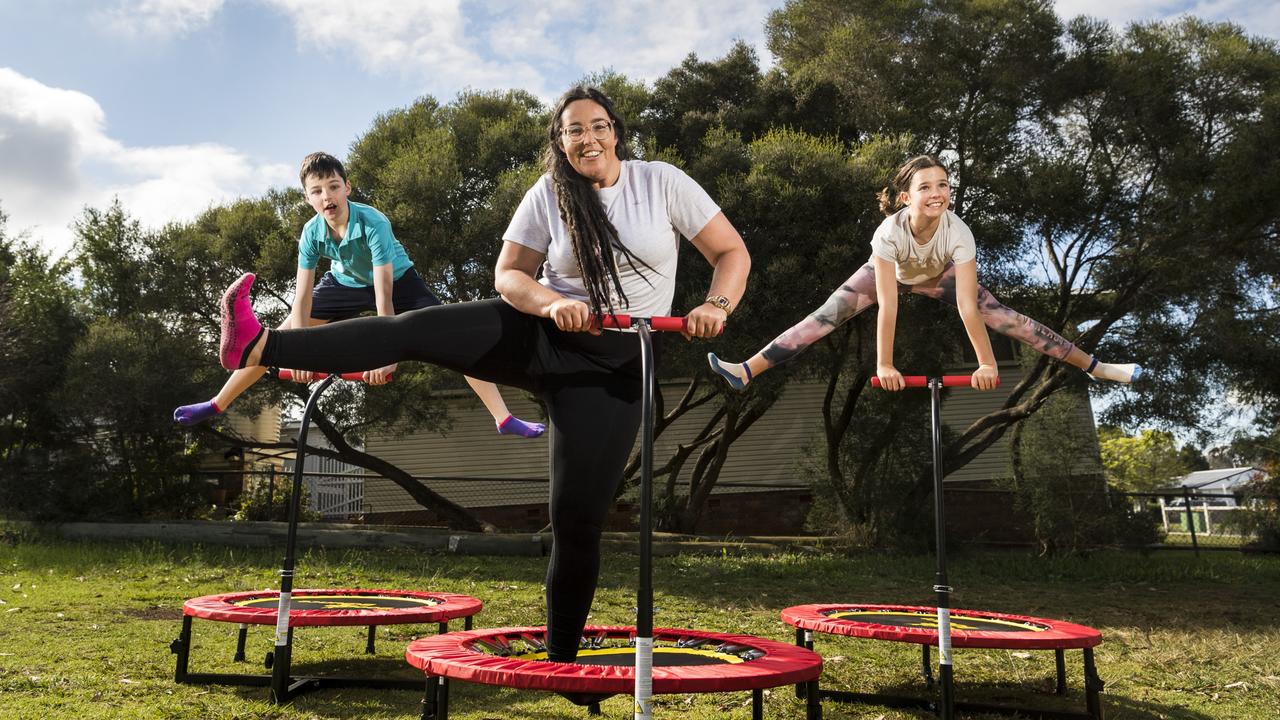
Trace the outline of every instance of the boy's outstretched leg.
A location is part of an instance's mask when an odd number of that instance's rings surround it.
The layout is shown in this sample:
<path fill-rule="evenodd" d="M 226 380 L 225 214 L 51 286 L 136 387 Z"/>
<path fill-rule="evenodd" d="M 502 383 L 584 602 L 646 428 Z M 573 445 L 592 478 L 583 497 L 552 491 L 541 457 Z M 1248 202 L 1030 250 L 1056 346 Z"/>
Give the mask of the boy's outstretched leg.
<path fill-rule="evenodd" d="M 492 383 L 464 376 L 468 384 L 486 407 L 493 419 L 499 434 L 507 434 L 530 438 L 541 436 L 545 433 L 546 428 L 545 424 L 523 421 L 510 413 L 496 385 Z"/>

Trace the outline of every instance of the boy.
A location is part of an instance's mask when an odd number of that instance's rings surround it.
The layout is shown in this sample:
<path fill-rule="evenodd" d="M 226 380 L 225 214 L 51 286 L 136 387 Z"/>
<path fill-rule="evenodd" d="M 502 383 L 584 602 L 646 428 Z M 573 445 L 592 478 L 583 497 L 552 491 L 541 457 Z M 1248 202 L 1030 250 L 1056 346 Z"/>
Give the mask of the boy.
<path fill-rule="evenodd" d="M 394 236 L 388 218 L 372 207 L 349 200 L 351 189 L 342 163 L 333 156 L 318 151 L 304 158 L 299 175 L 306 200 L 317 213 L 304 227 L 300 238 L 295 296 L 292 309 L 282 328 L 298 328 L 350 318 L 370 309 L 380 315 L 393 315 L 439 304 Z M 195 425 L 221 413 L 266 372 L 264 368 L 247 368 L 235 371 L 215 397 L 208 401 L 179 407 L 174 412 L 175 421 L 185 426 Z M 535 438 L 545 432 L 545 424 L 524 422 L 510 414 L 495 384 L 467 378 L 468 383 L 493 417 L 499 433 Z M 371 385 L 386 384 L 396 365 L 364 372 L 364 380 Z M 330 268 L 316 285 L 315 272 L 321 257 L 330 259 Z M 294 380 L 305 383 L 313 379 L 313 372 L 295 371 Z"/>

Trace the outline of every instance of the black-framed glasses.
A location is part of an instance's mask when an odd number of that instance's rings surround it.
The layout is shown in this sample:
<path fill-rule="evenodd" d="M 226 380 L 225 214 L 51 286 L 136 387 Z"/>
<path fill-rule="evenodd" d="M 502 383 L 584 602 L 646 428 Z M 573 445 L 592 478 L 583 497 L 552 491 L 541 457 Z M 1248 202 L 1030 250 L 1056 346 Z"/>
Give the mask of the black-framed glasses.
<path fill-rule="evenodd" d="M 612 122 L 600 120 L 592 123 L 587 127 L 576 125 L 567 127 L 562 130 L 562 134 L 564 138 L 571 142 L 576 143 L 582 142 L 585 138 L 588 130 L 596 140 L 603 140 L 608 138 L 612 133 Z"/>

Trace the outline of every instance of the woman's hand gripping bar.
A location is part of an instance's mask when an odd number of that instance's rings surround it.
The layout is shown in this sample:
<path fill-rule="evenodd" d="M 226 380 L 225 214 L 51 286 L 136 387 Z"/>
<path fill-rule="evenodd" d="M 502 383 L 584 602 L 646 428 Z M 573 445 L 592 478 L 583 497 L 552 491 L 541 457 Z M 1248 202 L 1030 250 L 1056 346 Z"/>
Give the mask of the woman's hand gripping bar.
<path fill-rule="evenodd" d="M 627 329 L 632 327 L 635 320 L 648 320 L 651 329 L 655 331 L 682 332 L 686 331 L 686 317 L 656 316 L 645 318 L 622 314 L 601 315 L 602 327 L 606 328 Z"/>

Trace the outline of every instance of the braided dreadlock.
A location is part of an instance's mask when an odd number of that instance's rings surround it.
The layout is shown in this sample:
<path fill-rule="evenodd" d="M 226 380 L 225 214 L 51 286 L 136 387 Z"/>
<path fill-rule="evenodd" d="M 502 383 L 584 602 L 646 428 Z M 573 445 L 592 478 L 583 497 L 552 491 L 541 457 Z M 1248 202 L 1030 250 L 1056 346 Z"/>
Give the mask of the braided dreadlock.
<path fill-rule="evenodd" d="M 637 262 L 647 269 L 653 269 L 623 245 L 590 181 L 573 169 L 561 145 L 563 126 L 561 116 L 570 103 L 580 100 L 592 100 L 604 108 L 612 124 L 617 142 L 614 151 L 620 161 L 632 158 L 626 139 L 625 125 L 607 96 L 597 88 L 579 85 L 572 88 L 561 97 L 551 117 L 548 129 L 548 145 L 544 153 L 544 162 L 553 182 L 560 216 L 569 233 L 575 258 L 588 295 L 592 314 L 599 316 L 607 309 L 609 314 L 614 314 L 613 296 L 627 303 L 612 251 L 618 250 L 634 270 Z"/>

